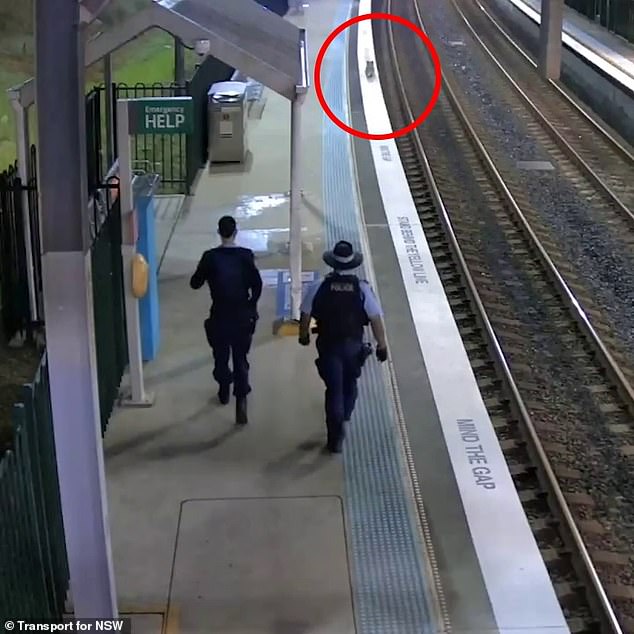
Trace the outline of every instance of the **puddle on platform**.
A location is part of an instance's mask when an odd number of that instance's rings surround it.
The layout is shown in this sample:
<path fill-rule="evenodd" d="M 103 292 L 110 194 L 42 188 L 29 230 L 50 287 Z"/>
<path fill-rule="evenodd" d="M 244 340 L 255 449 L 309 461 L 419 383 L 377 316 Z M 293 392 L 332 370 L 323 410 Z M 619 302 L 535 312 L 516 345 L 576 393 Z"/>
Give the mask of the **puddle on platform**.
<path fill-rule="evenodd" d="M 236 244 L 250 249 L 256 253 L 282 253 L 286 251 L 289 238 L 289 227 L 282 227 L 280 228 L 241 230 L 239 231 L 236 240 Z M 302 231 L 303 235 L 308 229 L 303 226 Z"/>
<path fill-rule="evenodd" d="M 272 194 L 252 196 L 239 196 L 237 203 L 231 213 L 237 219 L 253 218 L 262 215 L 265 211 L 278 209 L 288 203 L 288 194 Z"/>

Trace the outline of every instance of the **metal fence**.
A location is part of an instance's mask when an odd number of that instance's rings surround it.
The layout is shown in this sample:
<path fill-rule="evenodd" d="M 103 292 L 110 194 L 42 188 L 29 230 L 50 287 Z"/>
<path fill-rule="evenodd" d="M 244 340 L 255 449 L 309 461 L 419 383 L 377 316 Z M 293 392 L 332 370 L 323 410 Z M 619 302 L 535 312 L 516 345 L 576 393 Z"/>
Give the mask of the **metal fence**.
<path fill-rule="evenodd" d="M 13 165 L 0 174 L 0 308 L 2 315 L 2 328 L 4 337 L 9 341 L 17 334 L 31 335 L 41 307 L 41 277 L 39 227 L 37 207 L 33 208 L 37 198 L 34 194 L 32 184 L 23 185 L 18 175 L 17 166 Z M 34 275 L 37 308 L 35 316 L 31 314 L 28 276 L 30 266 Z M 30 245 L 33 257 L 29 262 L 26 246 L 25 218 L 30 215 L 31 228 Z"/>
<path fill-rule="evenodd" d="M 121 381 L 128 362 L 126 321 L 123 279 L 123 267 L 121 249 L 121 215 L 117 189 L 104 189 L 103 194 L 106 213 L 95 215 L 95 232 L 91 252 L 94 317 L 99 396 L 101 416 L 102 434 L 105 432 L 117 398 Z"/>
<path fill-rule="evenodd" d="M 13 449 L 0 456 L 0 584 L 0 622 L 19 618 L 26 620 L 46 619 L 61 620 L 69 584 L 69 578 L 59 489 L 50 401 L 48 367 L 44 356 L 33 383 L 24 387 L 21 400 L 13 409 L 14 436 Z"/>
<path fill-rule="evenodd" d="M 101 91 L 97 89 L 93 89 L 87 94 L 85 111 L 86 121 L 86 136 L 87 170 L 88 192 L 90 197 L 94 194 L 95 190 L 99 188 L 105 177 L 104 168 L 106 164 L 105 149 L 102 142 L 103 129 L 101 99 Z"/>
<path fill-rule="evenodd" d="M 13 434 L 11 449 L 0 455 L 0 590 L 0 622 L 12 619 L 61 619 L 69 583 L 69 577 L 58 482 L 47 362 L 45 354 L 33 383 L 24 387 L 20 401 L 13 407 Z M 92 274 L 98 384 L 102 434 L 105 433 L 127 362 L 127 347 L 121 249 L 121 218 L 117 186 L 101 189 L 93 210 L 94 239 L 91 249 Z"/>
<path fill-rule="evenodd" d="M 132 167 L 136 173 L 158 174 L 160 178 L 160 193 L 167 194 L 189 194 L 192 179 L 188 173 L 188 163 L 187 159 L 189 142 L 188 135 L 141 134 L 132 136 L 131 145 Z M 139 83 L 132 86 L 124 84 L 115 84 L 110 88 L 113 92 L 115 103 L 117 99 L 131 99 L 187 96 L 187 88 L 183 85 L 157 83 L 153 84 L 145 84 Z M 113 120 L 113 126 L 116 132 L 117 116 L 115 106 Z M 105 86 L 101 86 L 97 89 L 103 94 L 105 90 Z M 117 142 L 115 133 L 115 155 L 117 155 Z"/>
<path fill-rule="evenodd" d="M 196 70 L 191 80 L 182 85 L 157 83 L 153 84 L 139 83 L 131 86 L 124 84 L 113 84 L 110 88 L 115 104 L 117 99 L 157 98 L 164 97 L 191 96 L 193 100 L 194 130 L 192 134 L 170 135 L 155 134 L 135 135 L 132 140 L 131 145 L 133 168 L 136 173 L 159 174 L 159 194 L 190 194 L 192 185 L 199 171 L 206 163 L 208 134 L 207 91 L 213 83 L 230 80 L 234 69 L 217 59 L 209 56 Z M 95 148 L 101 148 L 101 137 L 97 138 L 105 129 L 105 116 L 101 116 L 99 103 L 105 94 L 106 87 L 102 85 L 94 89 L 100 98 L 96 100 L 91 96 L 90 106 L 92 110 L 91 129 L 96 129 L 95 122 L 99 116 L 101 123 L 101 132 L 94 133 L 95 144 L 89 151 L 94 164 L 99 160 L 103 160 L 104 152 L 99 153 Z M 114 108 L 113 125 L 116 131 L 116 108 Z M 117 154 L 115 134 L 115 155 Z"/>
<path fill-rule="evenodd" d="M 0 622 L 11 619 L 61 619 L 68 586 L 68 571 L 58 484 L 47 364 L 45 356 L 33 383 L 23 389 L 22 398 L 13 410 L 13 436 L 10 450 L 0 455 L 0 600 Z M 91 255 L 97 366 L 102 433 L 105 433 L 127 362 L 127 347 L 121 249 L 121 219 L 117 185 L 98 189 L 93 206 Z"/>
<path fill-rule="evenodd" d="M 598 22 L 603 26 L 634 43 L 634 0 L 566 0 L 566 4 L 584 15 L 590 19 Z"/>
<path fill-rule="evenodd" d="M 123 274 L 121 219 L 118 179 L 114 168 L 102 178 L 99 171 L 101 167 L 95 159 L 95 178 L 98 173 L 101 180 L 90 185 L 89 226 L 92 282 L 93 309 L 98 385 L 102 433 L 105 432 L 117 399 L 119 387 L 128 362 L 124 283 Z M 94 145 L 94 151 L 99 151 L 99 145 Z"/>

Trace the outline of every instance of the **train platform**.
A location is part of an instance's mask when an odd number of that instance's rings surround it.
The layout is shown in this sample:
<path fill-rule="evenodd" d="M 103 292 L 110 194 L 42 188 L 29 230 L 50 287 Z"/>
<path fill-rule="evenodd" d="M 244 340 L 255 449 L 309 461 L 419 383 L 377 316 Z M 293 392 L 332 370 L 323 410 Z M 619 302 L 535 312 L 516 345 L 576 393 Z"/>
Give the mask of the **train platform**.
<path fill-rule="evenodd" d="M 315 350 L 299 347 L 295 338 L 273 335 L 273 323 L 284 309 L 288 255 L 288 199 L 290 131 L 288 101 L 266 89 L 249 121 L 250 156 L 243 166 L 213 165 L 200 176 L 195 193 L 172 228 L 163 230 L 165 249 L 159 276 L 162 336 L 159 358 L 146 366 L 146 385 L 157 397 L 151 409 L 117 409 L 104 439 L 112 545 L 121 611 L 162 615 L 161 633 L 413 634 L 450 631 L 478 634 L 520 631 L 562 633 L 568 630 L 484 405 L 421 229 L 394 142 L 355 142 L 326 119 L 312 90 L 304 104 L 302 225 L 303 267 L 307 279 L 324 273 L 321 252 L 339 239 L 348 239 L 365 253 L 364 276 L 372 283 L 384 306 L 391 363 L 368 362 L 360 384 L 360 397 L 341 457 L 324 455 L 323 386 L 314 367 Z M 261 318 L 250 357 L 253 391 L 249 401 L 249 426 L 235 428 L 233 407 L 217 405 L 211 358 L 201 326 L 210 306 L 207 290 L 191 291 L 188 281 L 203 251 L 216 244 L 216 221 L 227 212 L 238 218 L 240 243 L 254 249 L 265 286 L 259 310 Z M 372 50 L 371 30 L 358 29 L 339 37 L 328 50 L 322 76 L 325 96 L 336 115 L 358 127 L 385 125 L 387 116 L 378 81 L 368 85 L 363 51 Z M 321 41 L 360 6 L 354 0 L 319 0 L 288 19 L 307 29 L 312 68 Z"/>
<path fill-rule="evenodd" d="M 630 93 L 634 92 L 634 45 L 566 5 L 564 11 L 563 44 L 618 83 L 627 88 Z M 507 0 L 538 25 L 541 19 L 541 0 Z"/>

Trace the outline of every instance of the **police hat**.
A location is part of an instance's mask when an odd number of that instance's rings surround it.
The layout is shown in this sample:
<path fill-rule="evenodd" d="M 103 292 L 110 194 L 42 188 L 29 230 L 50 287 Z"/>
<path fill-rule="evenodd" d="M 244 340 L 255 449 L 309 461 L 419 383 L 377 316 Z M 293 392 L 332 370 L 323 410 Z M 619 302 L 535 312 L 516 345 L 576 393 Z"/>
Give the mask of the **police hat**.
<path fill-rule="evenodd" d="M 359 267 L 363 261 L 363 257 L 361 253 L 356 253 L 353 248 L 352 244 L 346 241 L 338 241 L 332 251 L 326 251 L 323 255 L 323 260 L 327 265 L 336 270 L 349 270 Z"/>

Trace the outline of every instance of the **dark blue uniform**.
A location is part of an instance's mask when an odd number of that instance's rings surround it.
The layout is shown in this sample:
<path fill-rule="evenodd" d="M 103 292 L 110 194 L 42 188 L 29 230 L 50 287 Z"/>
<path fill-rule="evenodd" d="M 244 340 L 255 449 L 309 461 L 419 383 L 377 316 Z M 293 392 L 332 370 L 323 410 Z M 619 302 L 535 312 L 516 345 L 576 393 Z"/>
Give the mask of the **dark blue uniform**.
<path fill-rule="evenodd" d="M 207 340 L 213 351 L 215 366 L 213 376 L 221 387 L 226 387 L 233 382 L 233 394 L 238 399 L 246 397 L 251 390 L 249 383 L 249 365 L 247 357 L 250 349 L 257 320 L 257 303 L 262 293 L 262 280 L 255 263 L 253 251 L 234 245 L 217 247 L 204 253 L 190 282 L 192 289 L 199 289 L 207 282 L 211 294 L 212 304 L 209 317 L 204 324 Z M 233 373 L 229 367 L 229 359 L 231 355 L 233 363 Z"/>
<path fill-rule="evenodd" d="M 364 358 L 363 332 L 370 319 L 381 315 L 379 303 L 368 284 L 355 276 L 341 273 L 333 273 L 309 289 L 302 304 L 302 312 L 311 315 L 317 321 L 318 331 L 316 346 L 319 355 L 316 364 L 320 376 L 326 386 L 325 409 L 329 446 L 336 446 L 343 437 L 343 424 L 351 418 L 358 394 L 357 382 L 361 374 Z"/>

